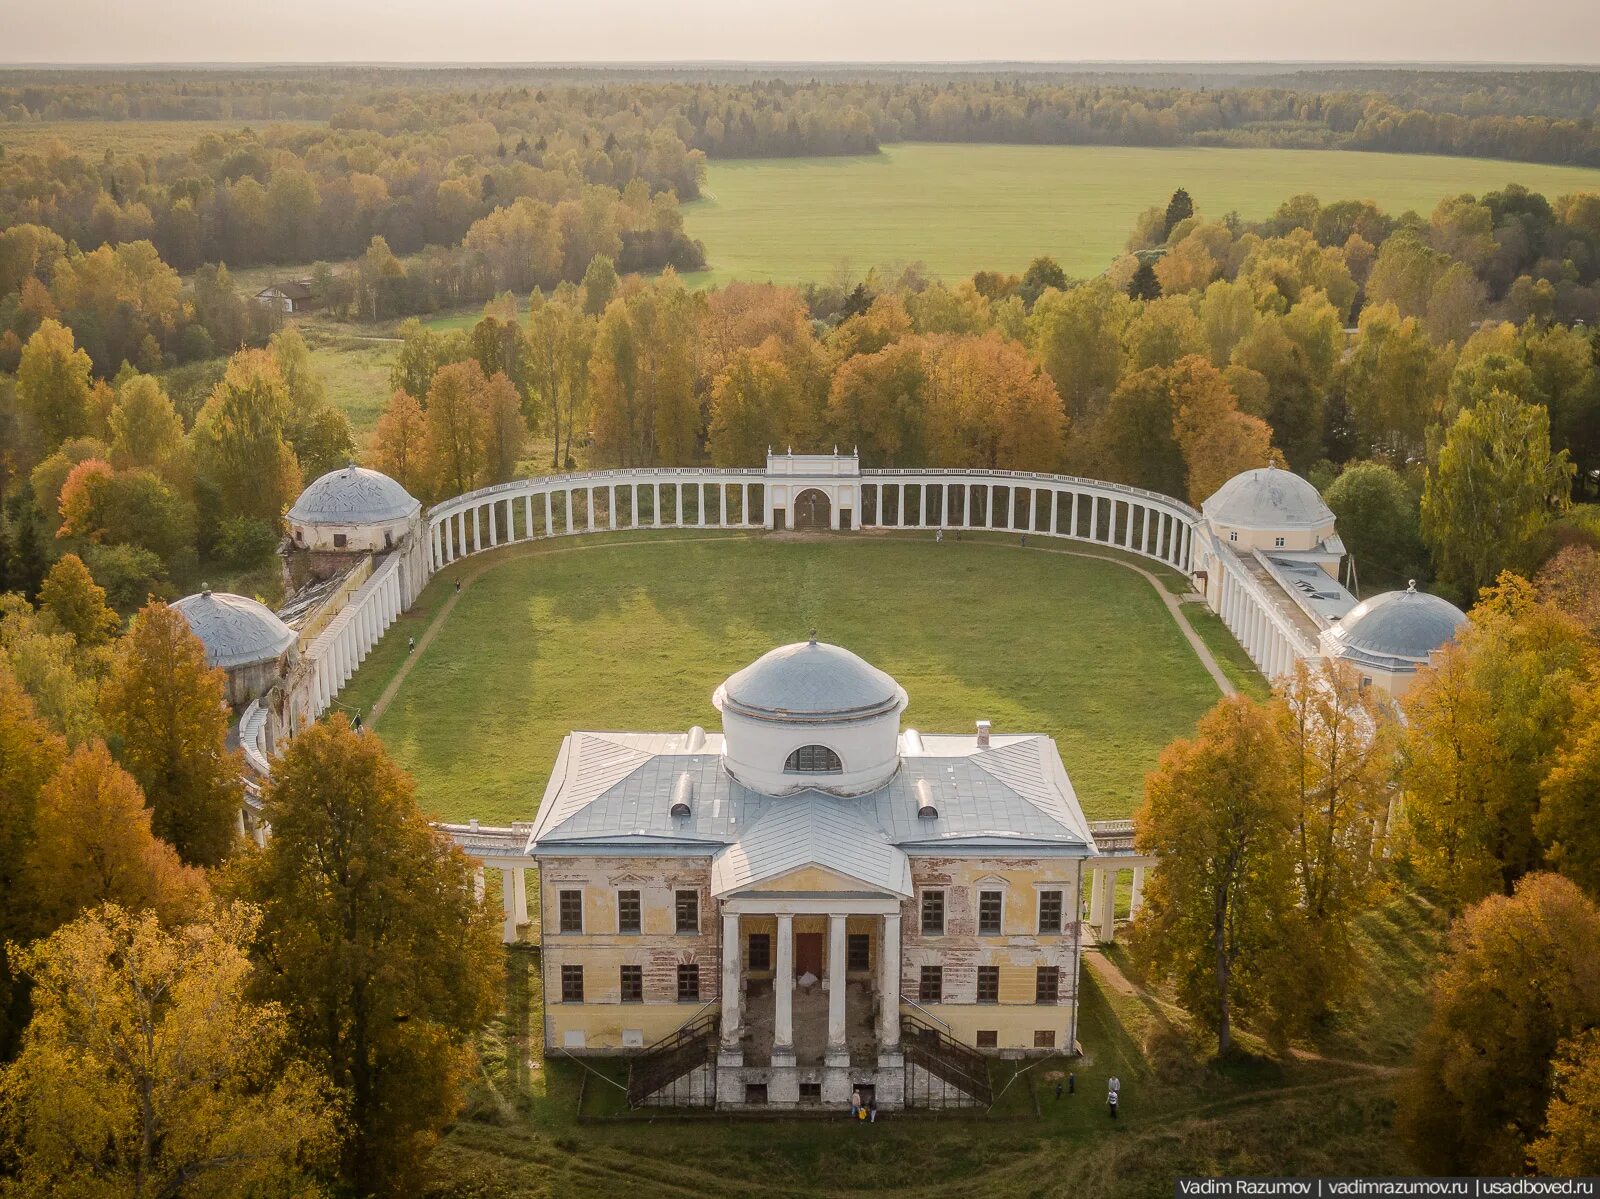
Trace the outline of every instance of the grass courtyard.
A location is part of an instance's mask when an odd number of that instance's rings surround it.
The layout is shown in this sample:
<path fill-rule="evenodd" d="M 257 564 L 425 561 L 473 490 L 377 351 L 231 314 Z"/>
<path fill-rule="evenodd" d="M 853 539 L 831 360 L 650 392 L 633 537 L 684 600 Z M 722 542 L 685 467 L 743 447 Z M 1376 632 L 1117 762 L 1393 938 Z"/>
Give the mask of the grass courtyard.
<path fill-rule="evenodd" d="M 670 730 L 719 726 L 709 698 L 717 683 L 770 648 L 804 638 L 811 627 L 893 674 L 911 695 L 904 723 L 928 732 L 970 730 L 976 718 L 991 718 L 997 731 L 1037 731 L 1055 737 L 1089 818 L 1128 816 L 1162 747 L 1189 730 L 1220 693 L 1147 580 L 1113 561 L 1017 549 L 1011 542 L 903 540 L 868 535 L 812 540 L 665 532 L 562 539 L 466 560 L 434 579 L 416 606 L 388 633 L 338 699 L 342 705 L 367 712 L 405 662 L 408 637 L 419 639 L 461 578 L 465 590 L 374 726 L 398 761 L 415 776 L 424 809 L 445 820 L 532 820 L 563 736 L 573 729 Z"/>
<path fill-rule="evenodd" d="M 1310 150 L 997 145 L 908 143 L 888 146 L 879 155 L 788 159 L 718 160 L 709 164 L 704 199 L 685 206 L 686 229 L 706 245 L 709 269 L 690 280 L 720 283 L 732 278 L 789 282 L 826 279 L 842 267 L 857 276 L 874 266 L 922 262 L 934 276 L 955 280 L 983 268 L 1018 273 L 1038 254 L 1054 255 L 1070 277 L 1096 276 L 1121 252 L 1138 213 L 1186 187 L 1201 213 L 1218 219 L 1232 210 L 1248 221 L 1265 218 L 1293 194 L 1311 192 L 1323 200 L 1370 199 L 1395 215 L 1412 208 L 1426 216 L 1444 196 L 1495 190 L 1514 180 L 1553 198 L 1564 193 L 1600 190 L 1600 170 L 1468 158 Z"/>

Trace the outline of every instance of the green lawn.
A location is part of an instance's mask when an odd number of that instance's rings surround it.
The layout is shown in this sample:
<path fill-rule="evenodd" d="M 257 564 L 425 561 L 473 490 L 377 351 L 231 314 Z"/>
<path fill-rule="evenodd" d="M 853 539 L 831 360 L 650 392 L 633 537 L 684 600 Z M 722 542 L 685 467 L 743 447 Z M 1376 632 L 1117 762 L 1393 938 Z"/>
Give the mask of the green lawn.
<path fill-rule="evenodd" d="M 911 696 L 905 724 L 927 731 L 963 731 L 987 717 L 999 731 L 1037 731 L 1056 737 L 1087 815 L 1105 818 L 1129 815 L 1159 751 L 1217 700 L 1217 690 L 1147 580 L 1115 563 L 975 542 L 898 541 L 867 536 L 802 542 L 725 535 L 712 539 L 624 534 L 607 545 L 588 537 L 517 548 L 473 581 L 376 726 L 398 761 L 415 776 L 424 808 L 446 819 L 532 820 L 563 735 L 574 729 L 681 730 L 697 723 L 718 728 L 710 693 L 725 677 L 777 644 L 801 639 L 812 626 L 896 676 Z M 342 705 L 368 710 L 405 658 L 407 637 L 420 636 L 455 583 L 491 561 L 477 557 L 441 575 L 381 643 L 339 698 Z"/>
<path fill-rule="evenodd" d="M 710 269 L 690 279 L 720 283 L 732 277 L 790 282 L 826 278 L 840 268 L 859 275 L 873 266 L 921 261 L 936 276 L 955 279 L 985 268 L 1019 273 L 1036 254 L 1053 254 L 1070 276 L 1087 277 L 1100 273 L 1123 248 L 1137 214 L 1184 186 L 1203 213 L 1217 218 L 1234 209 L 1247 220 L 1267 217 L 1288 196 L 1308 191 L 1324 199 L 1369 199 L 1395 214 L 1414 208 L 1425 215 L 1446 195 L 1494 190 L 1513 180 L 1553 197 L 1573 191 L 1600 191 L 1600 171 L 1469 158 L 1301 150 L 900 144 L 874 156 L 716 161 L 709 165 L 705 199 L 685 206 L 687 230 L 705 243 Z"/>

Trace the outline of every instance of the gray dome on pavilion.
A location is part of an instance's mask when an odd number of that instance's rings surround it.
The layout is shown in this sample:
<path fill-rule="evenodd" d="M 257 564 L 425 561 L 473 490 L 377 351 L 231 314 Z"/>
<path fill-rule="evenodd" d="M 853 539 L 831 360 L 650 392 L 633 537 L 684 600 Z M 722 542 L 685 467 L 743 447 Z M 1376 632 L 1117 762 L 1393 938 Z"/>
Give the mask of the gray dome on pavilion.
<path fill-rule="evenodd" d="M 205 648 L 208 665 L 228 670 L 275 660 L 296 642 L 296 634 L 279 617 L 263 604 L 244 596 L 207 590 L 176 601 L 173 606 L 184 618 Z"/>
<path fill-rule="evenodd" d="M 383 473 L 351 464 L 323 475 L 305 488 L 288 512 L 288 520 L 300 524 L 359 525 L 376 524 L 410 517 L 420 510 L 420 502 L 409 494 L 398 482 Z"/>
<path fill-rule="evenodd" d="M 892 677 L 842 647 L 812 640 L 776 648 L 729 678 L 714 694 L 713 702 L 719 711 L 732 711 L 751 718 L 772 721 L 850 721 L 877 716 L 905 707 L 908 696 Z"/>
<path fill-rule="evenodd" d="M 1203 514 L 1214 523 L 1254 529 L 1286 529 L 1319 528 L 1332 522 L 1335 517 L 1313 485 L 1292 471 L 1270 466 L 1242 472 L 1229 480 L 1202 504 Z"/>
<path fill-rule="evenodd" d="M 1459 608 L 1438 596 L 1416 591 L 1414 585 L 1406 590 L 1383 593 L 1359 604 L 1325 635 L 1338 656 L 1400 669 L 1428 661 L 1430 655 L 1451 640 L 1467 618 Z"/>

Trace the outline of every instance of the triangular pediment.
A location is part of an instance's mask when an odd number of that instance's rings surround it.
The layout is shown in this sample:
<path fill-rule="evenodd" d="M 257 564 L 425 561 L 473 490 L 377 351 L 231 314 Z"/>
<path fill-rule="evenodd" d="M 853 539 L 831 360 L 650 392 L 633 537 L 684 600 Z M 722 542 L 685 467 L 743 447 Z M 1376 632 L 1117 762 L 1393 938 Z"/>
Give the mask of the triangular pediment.
<path fill-rule="evenodd" d="M 878 885 L 816 863 L 809 863 L 744 885 L 741 890 L 754 892 L 833 893 L 868 890 L 876 892 L 881 890 Z"/>

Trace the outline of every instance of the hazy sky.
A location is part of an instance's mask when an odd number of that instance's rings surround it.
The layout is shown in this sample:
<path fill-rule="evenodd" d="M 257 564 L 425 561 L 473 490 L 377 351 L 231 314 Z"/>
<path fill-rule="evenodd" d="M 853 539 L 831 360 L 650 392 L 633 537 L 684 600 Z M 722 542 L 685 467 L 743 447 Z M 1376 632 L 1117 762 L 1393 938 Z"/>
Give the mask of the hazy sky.
<path fill-rule="evenodd" d="M 780 0 L 0 0 L 0 62 L 627 61 L 705 60 L 818 61 L 1132 60 L 1495 61 L 1590 63 L 1600 61 L 1600 7 L 1595 0 Z"/>

